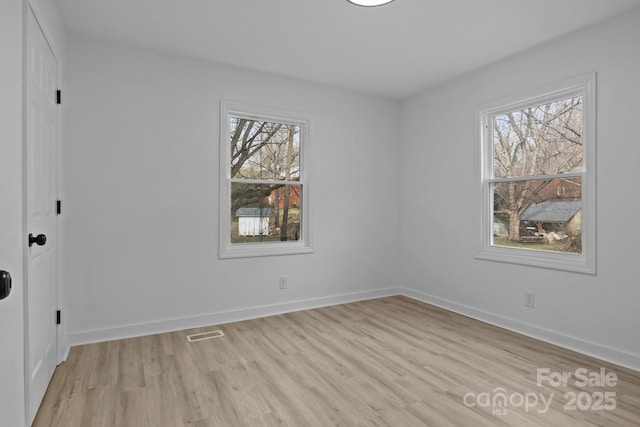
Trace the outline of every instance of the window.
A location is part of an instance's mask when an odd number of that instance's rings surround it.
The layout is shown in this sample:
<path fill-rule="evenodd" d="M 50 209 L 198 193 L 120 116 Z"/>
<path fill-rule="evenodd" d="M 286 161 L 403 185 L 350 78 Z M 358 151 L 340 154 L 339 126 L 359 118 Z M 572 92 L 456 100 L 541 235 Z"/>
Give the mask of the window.
<path fill-rule="evenodd" d="M 595 73 L 545 88 L 536 93 L 495 103 L 481 109 L 479 114 L 482 154 L 481 166 L 482 200 L 481 250 L 478 258 L 595 274 Z"/>
<path fill-rule="evenodd" d="M 308 165 L 310 119 L 301 115 L 283 111 L 221 102 L 221 130 L 220 253 L 221 258 L 290 254 L 310 252 Z"/>

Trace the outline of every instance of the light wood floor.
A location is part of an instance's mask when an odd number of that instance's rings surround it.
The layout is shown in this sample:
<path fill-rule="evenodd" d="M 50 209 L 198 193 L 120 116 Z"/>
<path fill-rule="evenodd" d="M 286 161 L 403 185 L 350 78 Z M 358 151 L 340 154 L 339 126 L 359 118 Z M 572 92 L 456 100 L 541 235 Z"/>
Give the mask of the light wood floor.
<path fill-rule="evenodd" d="M 390 297 L 193 330 L 73 347 L 66 362 L 58 367 L 33 426 L 133 426 L 137 427 L 266 426 L 520 426 L 640 426 L 640 373 L 546 344 L 404 297 Z M 537 386 L 537 368 L 548 368 L 553 372 L 573 372 L 582 367 L 591 372 L 614 372 L 619 379 L 615 387 L 577 387 L 573 378 L 566 387 Z M 567 410 L 564 406 L 570 402 L 565 393 L 588 393 L 580 397 L 582 406 L 599 399 L 596 393 L 615 392 L 615 410 Z M 226 336 L 194 343 L 187 342 L 185 334 L 220 328 Z M 520 398 L 540 394 L 552 403 L 546 413 L 542 402 L 526 411 Z M 485 397 L 492 398 L 501 391 L 508 397 L 507 406 L 490 406 Z"/>

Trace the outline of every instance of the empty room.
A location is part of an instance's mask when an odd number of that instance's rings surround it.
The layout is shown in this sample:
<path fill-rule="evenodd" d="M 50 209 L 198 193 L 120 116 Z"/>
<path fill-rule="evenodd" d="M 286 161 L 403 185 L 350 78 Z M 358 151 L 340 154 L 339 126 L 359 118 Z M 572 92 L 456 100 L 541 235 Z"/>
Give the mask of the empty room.
<path fill-rule="evenodd" d="M 1 427 L 410 426 L 640 426 L 640 228 L 636 214 L 640 213 L 640 132 L 640 0 L 386 0 L 3 0 L 0 4 L 0 339 L 0 423 Z"/>

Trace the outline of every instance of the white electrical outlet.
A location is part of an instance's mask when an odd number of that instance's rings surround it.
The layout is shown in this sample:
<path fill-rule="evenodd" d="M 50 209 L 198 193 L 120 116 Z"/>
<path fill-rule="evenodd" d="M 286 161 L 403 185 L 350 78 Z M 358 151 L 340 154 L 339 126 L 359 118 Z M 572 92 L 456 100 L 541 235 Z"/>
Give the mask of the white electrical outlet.
<path fill-rule="evenodd" d="M 288 278 L 283 276 L 282 275 L 279 279 L 279 289 L 283 290 L 288 288 Z"/>
<path fill-rule="evenodd" d="M 524 306 L 530 308 L 535 308 L 535 293 L 533 292 L 524 292 Z"/>

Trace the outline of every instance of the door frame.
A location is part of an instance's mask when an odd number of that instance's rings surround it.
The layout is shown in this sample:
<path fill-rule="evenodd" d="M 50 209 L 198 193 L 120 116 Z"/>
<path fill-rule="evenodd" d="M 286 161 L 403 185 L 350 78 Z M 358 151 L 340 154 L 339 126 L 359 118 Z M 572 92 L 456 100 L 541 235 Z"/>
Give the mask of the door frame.
<path fill-rule="evenodd" d="M 23 11 L 23 76 L 22 139 L 23 153 L 22 157 L 23 195 L 23 238 L 22 242 L 24 290 L 23 294 L 24 356 L 24 385 L 25 419 L 29 424 L 32 409 L 30 404 L 31 390 L 30 370 L 29 363 L 30 351 L 29 344 L 30 340 L 28 291 L 29 287 L 29 257 L 27 240 L 28 230 L 28 170 L 29 160 L 27 156 L 27 100 L 27 88 L 28 80 L 27 71 L 28 61 L 27 57 L 28 49 L 27 43 L 29 14 L 32 13 L 34 18 L 48 45 L 56 62 L 57 82 L 57 87 L 61 88 L 61 68 L 60 55 L 52 41 L 51 34 L 41 17 L 46 15 L 40 12 L 37 2 L 29 0 L 24 0 Z M 61 308 L 62 276 L 62 245 L 60 216 L 56 216 L 56 226 L 58 235 L 57 244 L 57 285 L 54 291 L 57 309 Z M 55 189 L 58 200 L 60 198 L 61 163 L 60 159 L 61 133 L 61 108 L 58 107 L 57 117 L 56 152 L 57 183 Z M 55 352 L 57 365 L 64 361 L 66 354 L 62 345 L 64 337 L 62 325 L 57 325 L 56 332 L 56 347 Z"/>

